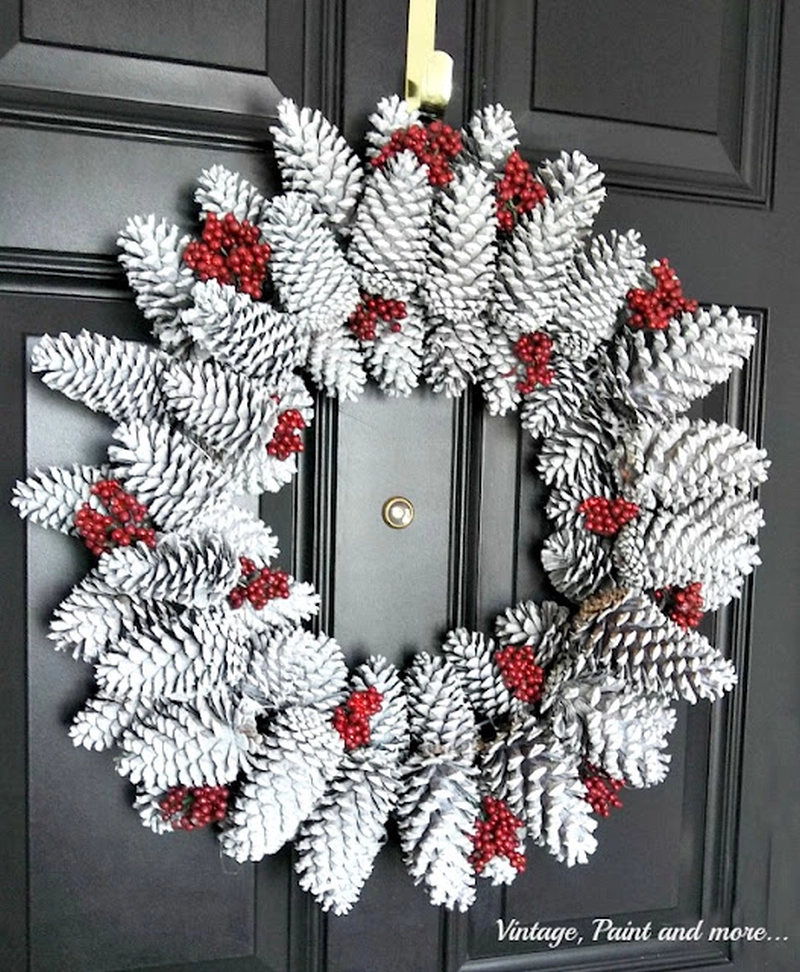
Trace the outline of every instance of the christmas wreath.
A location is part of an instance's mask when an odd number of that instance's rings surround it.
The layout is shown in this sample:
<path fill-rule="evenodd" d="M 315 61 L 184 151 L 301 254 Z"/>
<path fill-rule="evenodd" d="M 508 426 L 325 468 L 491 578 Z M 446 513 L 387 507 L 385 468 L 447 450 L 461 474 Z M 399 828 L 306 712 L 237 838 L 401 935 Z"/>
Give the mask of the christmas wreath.
<path fill-rule="evenodd" d="M 756 334 L 750 318 L 688 299 L 667 259 L 648 263 L 637 232 L 589 235 L 605 194 L 599 169 L 576 151 L 532 169 L 519 153 L 513 118 L 500 106 L 485 108 L 461 132 L 423 118 L 392 97 L 373 114 L 364 164 L 320 113 L 282 101 L 273 144 L 286 191 L 270 200 L 237 174 L 216 166 L 203 173 L 196 195 L 203 227 L 197 239 L 152 216 L 131 219 L 120 237 L 121 262 L 157 342 L 137 343 L 86 332 L 41 338 L 32 365 L 47 385 L 118 422 L 106 465 L 46 469 L 17 484 L 13 502 L 30 521 L 83 538 L 98 563 L 57 608 L 50 628 L 55 647 L 94 665 L 96 690 L 69 728 L 75 744 L 96 750 L 117 747 L 116 768 L 136 786 L 135 806 L 145 824 L 160 833 L 217 825 L 223 851 L 238 861 L 257 861 L 293 840 L 300 883 L 327 909 L 344 914 L 357 900 L 394 814 L 408 871 L 438 905 L 464 910 L 474 901 L 477 875 L 508 884 L 525 865 L 526 838 L 572 866 L 594 852 L 597 819 L 619 804 L 620 787 L 647 787 L 664 779 L 676 700 L 718 699 L 735 684 L 734 667 L 696 629 L 703 613 L 736 598 L 758 561 L 755 539 L 763 515 L 752 493 L 767 476 L 766 454 L 734 427 L 684 416 L 690 405 L 746 361 Z M 408 395 L 422 380 L 450 397 L 479 385 L 491 415 L 518 409 L 522 426 L 536 439 L 552 531 L 542 548 L 541 563 L 565 603 L 522 601 L 501 614 L 493 637 L 460 628 L 449 633 L 439 654 L 419 653 L 404 673 L 377 656 L 349 671 L 336 640 L 303 627 L 319 608 L 313 588 L 276 567 L 277 542 L 269 527 L 234 503 L 235 495 L 277 490 L 291 480 L 313 410 L 312 389 L 354 400 L 370 378 L 389 395 Z"/>

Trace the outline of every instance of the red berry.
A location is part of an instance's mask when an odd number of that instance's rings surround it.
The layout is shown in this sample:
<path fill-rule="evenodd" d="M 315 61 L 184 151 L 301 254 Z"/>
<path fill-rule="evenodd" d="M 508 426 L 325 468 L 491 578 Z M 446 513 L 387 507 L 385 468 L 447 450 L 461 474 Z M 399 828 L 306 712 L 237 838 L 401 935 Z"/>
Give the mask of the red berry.
<path fill-rule="evenodd" d="M 508 157 L 502 178 L 498 182 L 495 189 L 496 201 L 496 214 L 500 230 L 511 233 L 520 216 L 530 211 L 547 198 L 547 191 L 544 185 L 533 177 L 528 164 L 516 150 Z"/>
<path fill-rule="evenodd" d="M 407 317 L 407 308 L 405 302 L 397 299 L 386 299 L 378 295 L 371 295 L 362 291 L 361 301 L 349 318 L 349 328 L 363 342 L 374 341 L 377 336 L 377 328 L 379 320 L 387 323 L 391 332 L 396 333 L 403 329 L 399 322 Z"/>
<path fill-rule="evenodd" d="M 278 423 L 272 438 L 267 445 L 267 454 L 281 460 L 286 460 L 294 453 L 304 452 L 304 443 L 298 433 L 306 428 L 306 423 L 301 413 L 296 409 L 288 409 L 279 414 Z"/>
<path fill-rule="evenodd" d="M 278 570 L 273 570 L 267 567 L 258 568 L 254 561 L 246 557 L 240 557 L 240 563 L 242 570 L 242 576 L 239 584 L 228 593 L 228 602 L 231 607 L 238 609 L 247 601 L 257 610 L 263 609 L 269 601 L 280 598 L 285 599 L 290 596 L 290 577 L 288 573 Z"/>
<path fill-rule="evenodd" d="M 147 507 L 138 502 L 134 496 L 124 491 L 117 480 L 103 480 L 92 485 L 90 492 L 105 509 L 105 514 L 88 503 L 84 503 L 76 514 L 74 524 L 77 532 L 83 539 L 88 549 L 97 556 L 118 546 L 129 546 L 132 542 L 139 541 L 152 548 L 156 546 L 157 541 L 155 531 L 149 522 Z"/>
<path fill-rule="evenodd" d="M 370 730 L 369 718 L 381 710 L 383 702 L 383 696 L 374 686 L 370 686 L 366 691 L 354 691 L 344 705 L 336 708 L 332 720 L 333 726 L 345 742 L 345 748 L 349 751 L 369 743 L 371 737 Z"/>
<path fill-rule="evenodd" d="M 523 646 L 519 647 L 510 645 L 495 652 L 495 660 L 501 673 L 505 685 L 513 692 L 514 696 L 524 702 L 531 704 L 538 702 L 543 692 L 544 686 L 544 669 L 535 663 L 532 646 Z"/>
<path fill-rule="evenodd" d="M 200 240 L 192 240 L 184 250 L 182 259 L 197 275 L 201 280 L 215 279 L 224 284 L 234 284 L 240 292 L 247 293 L 255 299 L 261 299 L 266 273 L 266 266 L 271 254 L 269 243 L 259 243 L 260 231 L 246 219 L 240 223 L 232 213 L 226 213 L 221 221 L 215 212 L 207 213 Z"/>
<path fill-rule="evenodd" d="M 526 863 L 518 833 L 523 826 L 523 822 L 512 814 L 507 804 L 501 800 L 488 796 L 483 799 L 482 809 L 485 818 L 476 820 L 474 833 L 471 839 L 475 848 L 469 858 L 476 873 L 480 874 L 491 860 L 496 856 L 505 856 L 517 871 L 524 871 Z"/>
<path fill-rule="evenodd" d="M 702 620 L 704 613 L 704 602 L 701 582 L 692 582 L 684 587 L 670 586 L 655 591 L 654 595 L 664 613 L 676 623 L 685 629 L 698 627 Z"/>
<path fill-rule="evenodd" d="M 420 125 L 413 125 L 406 129 L 395 130 L 388 141 L 372 161 L 373 167 L 382 167 L 392 158 L 402 151 L 411 151 L 423 163 L 428 166 L 428 179 L 430 184 L 440 188 L 452 181 L 454 175 L 451 163 L 463 149 L 462 136 L 449 126 L 437 120 L 424 127 Z"/>
<path fill-rule="evenodd" d="M 640 512 L 638 505 L 621 498 L 610 499 L 600 496 L 594 496 L 586 499 L 579 505 L 578 512 L 585 514 L 584 529 L 602 536 L 610 537 L 615 535 L 627 523 L 639 516 Z"/>
<path fill-rule="evenodd" d="M 626 298 L 629 310 L 627 324 L 634 329 L 664 330 L 668 327 L 671 320 L 684 312 L 692 313 L 697 310 L 697 301 L 685 299 L 680 281 L 666 258 L 662 258 L 650 270 L 657 284 L 652 288 L 634 288 L 628 291 Z"/>
<path fill-rule="evenodd" d="M 173 829 L 189 831 L 207 826 L 214 821 L 224 820 L 228 810 L 229 789 L 225 786 L 206 786 L 189 788 L 177 786 L 171 788 L 159 802 L 162 819 L 170 822 Z"/>
<path fill-rule="evenodd" d="M 552 383 L 555 373 L 550 366 L 553 345 L 552 338 L 544 332 L 539 331 L 522 335 L 515 344 L 513 349 L 515 355 L 525 367 L 525 379 L 517 383 L 517 390 L 523 395 L 532 392 L 538 384 L 547 387 Z"/>
<path fill-rule="evenodd" d="M 605 771 L 591 763 L 585 762 L 581 768 L 581 777 L 586 791 L 584 797 L 595 812 L 604 817 L 608 817 L 612 808 L 621 808 L 623 804 L 616 793 L 625 785 L 625 780 L 612 778 Z"/>

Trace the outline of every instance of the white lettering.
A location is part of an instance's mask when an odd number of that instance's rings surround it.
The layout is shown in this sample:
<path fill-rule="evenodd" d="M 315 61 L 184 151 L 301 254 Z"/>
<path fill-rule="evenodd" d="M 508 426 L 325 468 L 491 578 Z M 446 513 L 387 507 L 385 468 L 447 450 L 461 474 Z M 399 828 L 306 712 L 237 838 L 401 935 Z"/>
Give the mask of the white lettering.
<path fill-rule="evenodd" d="M 616 925 L 609 917 L 593 919 L 594 931 L 592 941 L 604 940 L 610 942 L 647 941 L 652 937 L 652 924 L 649 920 L 645 925 L 640 926 L 634 925 L 630 920 L 624 925 Z"/>
<path fill-rule="evenodd" d="M 665 926 L 660 929 L 657 936 L 659 941 L 700 941 L 703 924 L 702 918 L 695 926 L 687 928 L 680 926 Z"/>
<path fill-rule="evenodd" d="M 507 926 L 504 924 L 503 919 L 499 918 L 497 919 L 498 933 L 498 941 L 504 941 L 508 935 L 510 931 L 519 921 L 515 918 L 511 918 Z"/>
<path fill-rule="evenodd" d="M 579 944 L 582 940 L 575 926 L 552 926 L 542 925 L 537 921 L 527 926 L 521 925 L 517 918 L 513 917 L 506 921 L 501 918 L 496 919 L 498 941 L 526 941 L 545 942 L 551 949 L 560 947 L 563 943 L 574 943 Z"/>
<path fill-rule="evenodd" d="M 767 936 L 766 929 L 762 927 L 740 926 L 726 927 L 728 926 L 715 926 L 710 931 L 708 937 L 709 941 L 730 941 L 734 942 L 742 940 L 753 941 L 761 941 L 765 940 Z"/>

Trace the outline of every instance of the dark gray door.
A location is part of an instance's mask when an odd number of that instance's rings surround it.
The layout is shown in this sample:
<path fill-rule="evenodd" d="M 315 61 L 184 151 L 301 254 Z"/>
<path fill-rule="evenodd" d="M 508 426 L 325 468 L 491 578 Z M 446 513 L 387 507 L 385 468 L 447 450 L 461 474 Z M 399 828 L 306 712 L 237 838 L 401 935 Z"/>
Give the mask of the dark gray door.
<path fill-rule="evenodd" d="M 170 972 L 329 972 L 534 969 L 649 970 L 713 967 L 791 972 L 800 964 L 798 876 L 800 713 L 798 506 L 795 415 L 800 414 L 795 284 L 800 240 L 800 195 L 795 184 L 800 152 L 800 8 L 770 0 L 440 0 L 438 45 L 456 57 L 456 90 L 448 118 L 456 125 L 481 104 L 501 100 L 518 118 L 526 158 L 579 147 L 608 172 L 609 195 L 598 229 L 639 227 L 652 256 L 669 256 L 688 293 L 705 303 L 736 304 L 759 319 L 761 339 L 748 369 L 706 404 L 707 415 L 731 420 L 770 448 L 774 475 L 764 491 L 763 565 L 740 604 L 718 617 L 714 636 L 735 658 L 742 683 L 727 703 L 683 714 L 671 744 L 673 770 L 664 786 L 625 795 L 625 808 L 601 826 L 601 847 L 589 865 L 570 870 L 531 850 L 528 872 L 505 893 L 485 886 L 469 916 L 441 915 L 404 874 L 395 840 L 384 850 L 359 904 L 348 917 L 327 920 L 295 886 L 289 853 L 243 869 L 220 859 L 214 839 L 159 841 L 142 828 L 108 759 L 71 747 L 64 725 L 88 691 L 88 669 L 51 651 L 45 637 L 47 614 L 86 568 L 75 546 L 27 528 L 0 502 L 5 570 L 3 676 L 0 680 L 0 812 L 4 827 L 0 909 L 0 969 L 14 972 L 120 972 L 159 967 Z M 143 338 L 145 331 L 115 264 L 113 239 L 130 214 L 155 212 L 182 223 L 192 218 L 191 187 L 201 169 L 219 161 L 269 190 L 277 189 L 265 132 L 280 95 L 321 106 L 356 141 L 377 98 L 402 88 L 406 7 L 404 0 L 244 0 L 230 5 L 198 0 L 5 0 L 0 5 L 0 298 L 4 427 L 1 448 L 4 491 L 31 466 L 96 460 L 109 429 L 46 391 L 25 374 L 26 340 L 46 332 L 90 330 Z M 355 656 L 373 650 L 399 660 L 432 644 L 452 622 L 486 625 L 507 603 L 547 592 L 534 553 L 543 526 L 531 444 L 510 421 L 485 419 L 476 400 L 453 404 L 421 394 L 402 405 L 371 395 L 354 407 L 322 407 L 297 486 L 263 507 L 300 573 L 315 581 L 324 597 L 323 623 Z M 591 941 L 592 918 L 611 917 L 617 926 L 702 926 L 698 940 L 674 944 Z M 589 929 L 579 949 L 498 940 L 497 919 Z M 389 531 L 375 513 L 396 492 L 414 500 L 419 530 Z M 715 925 L 766 929 L 769 941 L 711 942 L 705 931 Z"/>

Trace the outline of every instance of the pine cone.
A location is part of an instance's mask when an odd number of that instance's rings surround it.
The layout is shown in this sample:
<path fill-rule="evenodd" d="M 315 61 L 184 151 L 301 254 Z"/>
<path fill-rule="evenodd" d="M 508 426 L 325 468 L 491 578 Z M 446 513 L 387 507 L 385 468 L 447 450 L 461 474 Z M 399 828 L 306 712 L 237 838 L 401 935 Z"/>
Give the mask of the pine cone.
<path fill-rule="evenodd" d="M 418 386 L 423 364 L 423 348 L 426 324 L 419 306 L 410 300 L 407 305 L 407 316 L 402 320 L 400 330 L 394 331 L 388 328 L 378 335 L 375 341 L 365 345 L 366 370 L 378 383 L 384 393 L 392 397 L 407 396 Z"/>
<path fill-rule="evenodd" d="M 122 250 L 119 260 L 126 272 L 129 283 L 136 294 L 136 303 L 147 319 L 153 322 L 153 333 L 167 351 L 177 355 L 185 354 L 191 343 L 179 318 L 180 312 L 191 304 L 191 293 L 196 279 L 191 269 L 182 262 L 182 255 L 191 238 L 187 235 L 181 237 L 179 228 L 163 220 L 157 224 L 155 215 L 130 218 L 116 243 Z"/>
<path fill-rule="evenodd" d="M 335 707 L 344 700 L 348 674 L 342 650 L 335 640 L 324 635 L 315 635 L 298 628 L 286 628 L 282 630 L 265 630 L 251 634 L 251 656 L 242 691 L 265 710 L 278 712 L 293 708 L 314 708 L 330 715 Z"/>
<path fill-rule="evenodd" d="M 621 603 L 612 605 L 578 628 L 575 637 L 574 659 L 571 669 L 575 678 L 584 672 L 603 671 L 623 678 L 630 687 L 641 692 L 658 694 L 666 698 L 681 697 L 694 704 L 699 698 L 717 699 L 730 690 L 737 680 L 731 663 L 722 657 L 706 638 L 694 631 L 682 628 L 671 620 L 644 594 L 634 593 Z"/>
<path fill-rule="evenodd" d="M 421 288 L 428 315 L 443 318 L 449 323 L 462 323 L 473 326 L 487 308 L 491 295 L 496 255 L 496 224 L 493 180 L 480 169 L 464 165 L 457 169 L 453 183 L 435 199 L 432 214 L 431 250 L 428 259 L 428 271 Z"/>
<path fill-rule="evenodd" d="M 386 822 L 397 801 L 399 779 L 396 765 L 383 754 L 359 753 L 344 756 L 338 776 L 330 783 L 328 790 L 299 831 L 295 842 L 298 858 L 295 866 L 301 887 L 313 895 L 324 911 L 332 910 L 337 915 L 347 914 L 359 898 L 362 889 L 373 869 L 375 858 L 386 841 Z"/>
<path fill-rule="evenodd" d="M 347 230 L 360 194 L 363 174 L 359 161 L 337 128 L 325 119 L 320 112 L 307 108 L 299 109 L 291 99 L 286 98 L 280 102 L 277 109 L 279 124 L 271 129 L 274 139 L 276 157 L 286 190 L 304 194 L 314 209 L 325 215 L 331 228 L 340 233 Z"/>
<path fill-rule="evenodd" d="M 83 708 L 75 716 L 69 730 L 69 735 L 75 746 L 80 746 L 90 751 L 101 751 L 111 748 L 134 721 L 145 716 L 149 709 L 148 704 L 142 705 L 140 698 L 112 699 L 99 696 L 88 699 Z"/>
<path fill-rule="evenodd" d="M 532 323 L 532 330 L 542 329 L 561 311 L 565 298 L 565 290 L 575 251 L 588 230 L 602 202 L 604 191 L 599 187 L 602 177 L 594 166 L 577 152 L 571 157 L 564 155 L 555 163 L 544 163 L 539 175 L 551 191 L 551 199 L 536 207 L 518 222 L 508 243 L 501 249 L 495 295 L 499 309 L 512 314 L 521 309 Z"/>
<path fill-rule="evenodd" d="M 529 600 L 507 608 L 505 612 L 496 619 L 496 636 L 503 645 L 526 645 L 531 647 L 536 656 L 538 664 L 544 667 L 548 666 L 561 647 L 557 632 L 563 631 L 569 616 L 568 609 L 551 601 L 544 601 L 540 606 Z"/>
<path fill-rule="evenodd" d="M 218 506 L 208 506 L 199 514 L 194 526 L 198 532 L 216 530 L 223 536 L 229 547 L 241 556 L 247 556 L 268 566 L 278 555 L 279 551 L 277 538 L 270 528 L 260 519 L 250 512 L 223 500 Z"/>
<path fill-rule="evenodd" d="M 707 610 L 714 610 L 740 594 L 744 580 L 760 562 L 755 537 L 764 522 L 763 513 L 757 502 L 733 493 L 705 498 L 682 510 L 662 510 L 654 514 L 645 526 L 642 541 L 642 559 L 645 566 L 640 577 L 640 586 L 654 589 L 700 581 L 702 585 L 704 603 Z"/>
<path fill-rule="evenodd" d="M 548 189 L 558 220 L 570 219 L 574 224 L 578 240 L 585 238 L 588 234 L 605 198 L 606 191 L 602 186 L 604 176 L 597 165 L 589 160 L 580 151 L 562 152 L 556 161 L 545 160 L 537 171 L 537 177 Z"/>
<path fill-rule="evenodd" d="M 141 546 L 121 547 L 109 552 L 100 559 L 96 574 L 117 593 L 150 600 L 165 601 L 201 608 L 221 602 L 238 582 L 241 572 L 237 552 L 231 548 L 223 537 L 215 533 L 204 533 L 185 536 L 175 533 L 162 535 L 155 549 Z"/>
<path fill-rule="evenodd" d="M 241 624 L 254 633 L 297 627 L 317 614 L 319 610 L 320 598 L 310 583 L 298 581 L 290 577 L 288 583 L 289 597 L 278 597 L 268 601 L 263 608 L 255 608 L 247 601 L 239 608 L 229 608 L 237 616 Z"/>
<path fill-rule="evenodd" d="M 547 437 L 563 426 L 574 421 L 575 417 L 580 411 L 591 383 L 591 378 L 582 362 L 576 362 L 556 355 L 552 363 L 553 377 L 551 384 L 547 386 L 540 385 L 524 395 L 520 415 L 521 424 L 534 438 Z"/>
<path fill-rule="evenodd" d="M 371 658 L 354 673 L 352 686 L 355 691 L 364 691 L 374 686 L 382 697 L 381 710 L 370 718 L 370 739 L 368 744 L 346 754 L 324 797 L 301 828 L 296 843 L 299 858 L 296 865 L 302 888 L 312 892 L 325 911 L 332 908 L 337 915 L 347 913 L 358 898 L 362 887 L 372 870 L 375 857 L 386 840 L 385 826 L 390 813 L 396 804 L 400 781 L 399 764 L 407 746 L 407 728 L 404 693 L 395 668 L 383 658 Z"/>
<path fill-rule="evenodd" d="M 334 329 L 317 334 L 312 340 L 307 363 L 307 368 L 313 382 L 331 397 L 336 397 L 341 401 L 356 401 L 362 393 L 367 380 L 363 362 L 363 356 L 358 340 L 346 324 Z"/>
<path fill-rule="evenodd" d="M 332 727 L 326 716 L 313 709 L 294 707 L 283 712 L 276 717 L 264 739 L 263 753 L 253 758 L 253 766 L 230 815 L 231 825 L 220 836 L 222 851 L 238 861 L 257 861 L 277 851 L 290 840 L 324 794 L 327 783 L 337 772 L 342 753 L 342 740 Z"/>
<path fill-rule="evenodd" d="M 475 739 L 475 730 L 474 718 L 455 669 L 441 657 L 433 657 L 425 653 L 417 654 L 406 674 L 410 733 L 419 746 L 438 750 L 468 754 L 470 759 Z"/>
<path fill-rule="evenodd" d="M 450 397 L 460 397 L 469 385 L 475 383 L 483 368 L 488 340 L 488 332 L 486 322 L 477 318 L 469 323 L 464 322 L 452 323 L 440 320 L 426 339 L 425 368 L 426 379 L 436 393 L 444 392 Z"/>
<path fill-rule="evenodd" d="M 204 216 L 212 212 L 219 215 L 232 213 L 240 223 L 245 220 L 256 225 L 267 202 L 257 189 L 239 175 L 217 164 L 202 172 L 194 198 Z"/>
<path fill-rule="evenodd" d="M 629 587 L 643 587 L 648 571 L 648 553 L 646 549 L 645 538 L 652 516 L 646 513 L 638 518 L 624 525 L 617 534 L 613 542 L 612 559 L 617 579 L 621 585 Z"/>
<path fill-rule="evenodd" d="M 623 779 L 628 786 L 645 787 L 662 782 L 668 771 L 671 756 L 663 751 L 676 721 L 675 711 L 662 699 L 650 697 L 625 688 L 624 680 L 605 674 L 598 673 L 567 681 L 560 681 L 542 701 L 542 713 L 547 712 L 554 734 L 571 749 L 582 748 L 585 761 L 600 767 L 612 778 Z"/>
<path fill-rule="evenodd" d="M 482 372 L 479 377 L 480 386 L 490 415 L 503 415 L 518 408 L 522 398 L 517 386 L 517 378 L 520 362 L 514 351 L 514 341 L 509 336 L 504 326 L 490 320 L 486 329 Z"/>
<path fill-rule="evenodd" d="M 359 291 L 352 272 L 323 216 L 314 212 L 304 195 L 288 193 L 271 200 L 264 214 L 261 229 L 273 248 L 270 263 L 272 277 L 281 302 L 289 313 L 297 315 L 302 326 L 315 334 L 338 326 L 348 318 L 359 302 Z"/>
<path fill-rule="evenodd" d="M 473 714 L 454 668 L 443 659 L 420 654 L 415 657 L 407 675 L 410 732 L 416 749 L 407 761 L 404 786 L 397 811 L 398 825 L 405 863 L 415 883 L 425 882 L 433 904 L 466 910 L 475 897 L 475 876 L 469 859 L 472 849 L 471 836 L 478 813 L 478 796 L 474 758 L 475 726 Z"/>
<path fill-rule="evenodd" d="M 48 635 L 57 651 L 69 651 L 75 658 L 91 662 L 111 643 L 119 638 L 123 621 L 132 619 L 134 611 L 130 597 L 117 597 L 112 588 L 92 572 L 82 579 L 60 604 L 54 613 Z"/>
<path fill-rule="evenodd" d="M 625 329 L 616 342 L 615 349 L 618 391 L 626 403 L 641 413 L 652 413 L 658 416 L 679 414 L 687 409 L 695 399 L 705 396 L 715 384 L 724 382 L 734 368 L 741 368 L 751 351 L 755 340 L 755 330 L 751 317 L 740 317 L 735 307 L 725 312 L 713 304 L 709 310 L 699 309 L 693 314 L 686 312 L 671 321 L 665 330 L 645 331 Z"/>
<path fill-rule="evenodd" d="M 284 459 L 269 454 L 263 441 L 258 437 L 244 450 L 227 457 L 227 471 L 230 477 L 232 491 L 236 493 L 257 495 L 267 492 L 277 492 L 292 480 L 298 471 L 296 456 L 291 455 Z"/>
<path fill-rule="evenodd" d="M 509 156 L 519 145 L 518 133 L 511 113 L 499 104 L 485 107 L 474 115 L 468 126 L 467 151 L 477 159 L 490 175 L 501 176 Z"/>
<path fill-rule="evenodd" d="M 368 146 L 367 154 L 371 158 L 376 156 L 386 143 L 390 141 L 392 135 L 395 131 L 408 128 L 420 122 L 420 116 L 417 110 L 410 111 L 405 101 L 396 95 L 381 99 L 377 106 L 376 112 L 369 117 L 370 127 L 366 135 Z"/>
<path fill-rule="evenodd" d="M 478 793 L 475 768 L 464 762 L 419 754 L 411 755 L 406 765 L 404 787 L 397 810 L 398 826 L 405 864 L 416 885 L 425 882 L 432 905 L 443 905 L 450 910 L 466 911 L 475 900 L 475 875 L 469 859 L 473 848 L 471 837 L 478 814 Z"/>
<path fill-rule="evenodd" d="M 494 659 L 495 645 L 493 639 L 484 637 L 481 633 L 470 632 L 464 627 L 449 632 L 442 646 L 443 653 L 460 677 L 460 681 L 472 707 L 494 722 L 507 714 L 514 708 L 512 698 Z"/>
<path fill-rule="evenodd" d="M 586 862 L 598 845 L 593 833 L 597 823 L 585 798 L 585 788 L 579 776 L 580 755 L 557 739 L 542 725 L 532 719 L 519 726 L 513 726 L 490 745 L 481 759 L 481 776 L 491 794 L 506 803 L 513 814 L 525 821 L 530 838 L 569 866 Z"/>
<path fill-rule="evenodd" d="M 244 450 L 252 445 L 264 448 L 274 433 L 278 419 L 279 407 L 266 389 L 256 380 L 225 368 L 213 361 L 177 363 L 163 376 L 163 392 L 169 411 L 184 428 L 203 442 L 211 450 L 225 453 Z"/>
<path fill-rule="evenodd" d="M 348 256 L 355 268 L 361 290 L 387 298 L 407 300 L 424 276 L 430 235 L 430 216 L 433 190 L 428 181 L 427 170 L 410 151 L 402 151 L 383 168 L 375 170 L 367 185 L 355 221 Z"/>
<path fill-rule="evenodd" d="M 124 633 L 147 629 L 152 625 L 168 620 L 174 615 L 176 607 L 155 602 L 143 601 L 118 593 L 99 577 L 97 571 L 93 571 L 76 585 L 55 611 L 50 623 L 48 638 L 53 641 L 55 650 L 71 652 L 74 658 L 92 662 L 111 645 L 115 644 Z"/>
<path fill-rule="evenodd" d="M 257 735 L 251 709 L 247 706 L 235 706 L 231 699 L 217 694 L 197 698 L 196 706 L 156 702 L 151 710 L 140 714 L 126 729 L 119 740 L 121 754 L 117 761 L 117 771 L 135 784 L 151 789 L 167 790 L 174 785 L 198 786 L 207 785 L 224 785 L 236 779 L 240 771 L 250 765 L 257 747 Z"/>
<path fill-rule="evenodd" d="M 137 787 L 135 797 L 132 805 L 139 815 L 143 825 L 155 833 L 160 835 L 174 832 L 174 828 L 170 819 L 163 813 L 159 805 L 164 796 L 163 790 L 149 791 L 142 787 Z"/>
<path fill-rule="evenodd" d="M 151 425 L 135 421 L 117 428 L 114 435 L 120 444 L 108 447 L 113 476 L 124 481 L 126 489 L 135 495 L 139 501 L 148 507 L 149 514 L 157 525 L 167 531 L 192 526 L 195 518 L 206 506 L 221 498 L 230 485 L 230 472 L 215 463 L 183 434 L 164 425 Z"/>
<path fill-rule="evenodd" d="M 571 600 L 579 602 L 600 588 L 610 578 L 613 568 L 609 544 L 605 539 L 594 533 L 567 527 L 557 530 L 548 537 L 542 548 L 541 563 L 554 587 Z"/>
<path fill-rule="evenodd" d="M 136 701 L 167 703 L 179 702 L 197 706 L 202 698 L 225 686 L 233 693 L 237 691 L 246 669 L 249 652 L 247 645 L 236 637 L 236 628 L 219 613 L 191 610 L 120 637 L 119 642 L 109 647 L 96 661 L 95 675 L 101 696 L 127 702 Z"/>
<path fill-rule="evenodd" d="M 79 401 L 94 411 L 104 413 L 117 422 L 138 418 L 144 421 L 159 421 L 165 416 L 159 384 L 168 359 L 162 352 L 138 342 L 121 340 L 82 330 L 76 337 L 62 332 L 56 339 L 47 334 L 41 338 L 32 354 L 32 371 L 40 374 L 43 382 L 72 400 Z"/>
<path fill-rule="evenodd" d="M 75 516 L 82 505 L 90 499 L 91 486 L 109 476 L 108 466 L 99 467 L 76 464 L 68 468 L 54 467 L 37 471 L 25 480 L 19 481 L 14 485 L 11 503 L 19 512 L 19 516 L 39 525 L 65 533 L 73 533 L 75 526 Z"/>
<path fill-rule="evenodd" d="M 559 527 L 575 527 L 578 522 L 578 508 L 585 497 L 615 494 L 609 469 L 609 459 L 614 448 L 617 423 L 611 414 L 600 416 L 593 409 L 583 408 L 578 414 L 542 440 L 538 454 L 538 470 L 545 483 L 551 487 L 547 508 L 548 517 Z"/>
<path fill-rule="evenodd" d="M 741 431 L 724 424 L 679 418 L 667 425 L 652 426 L 641 424 L 630 434 L 635 441 L 627 445 L 641 450 L 641 470 L 637 471 L 649 498 L 666 508 L 679 509 L 690 506 L 698 500 L 735 493 L 745 495 L 766 480 L 769 466 L 765 450 L 760 449 Z"/>
<path fill-rule="evenodd" d="M 574 262 L 568 269 L 564 285 L 563 302 L 557 317 L 551 325 L 551 330 L 557 340 L 560 353 L 576 360 L 583 360 L 597 344 L 609 340 L 616 330 L 627 292 L 638 284 L 640 276 L 645 271 L 644 250 L 638 233 L 632 230 L 622 236 L 612 231 L 607 241 L 602 235 L 594 238 L 586 251 L 576 253 Z"/>
<path fill-rule="evenodd" d="M 194 305 L 182 313 L 181 318 L 192 338 L 198 346 L 228 368 L 258 381 L 267 392 L 280 394 L 295 368 L 302 366 L 308 351 L 308 335 L 302 332 L 295 317 L 278 311 L 263 302 L 255 302 L 247 295 L 238 293 L 231 285 L 221 285 L 214 279 L 198 283 L 194 290 Z"/>

